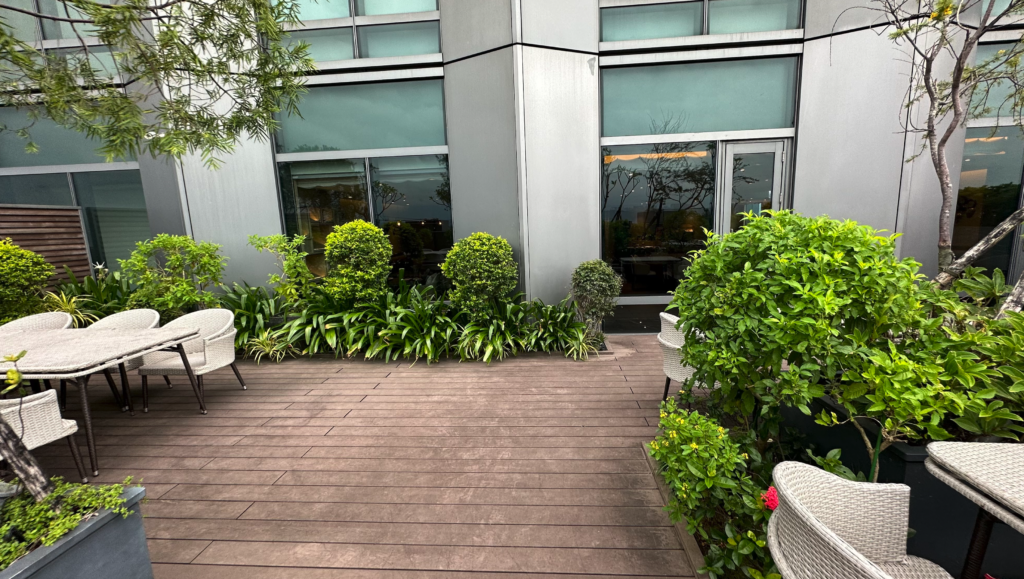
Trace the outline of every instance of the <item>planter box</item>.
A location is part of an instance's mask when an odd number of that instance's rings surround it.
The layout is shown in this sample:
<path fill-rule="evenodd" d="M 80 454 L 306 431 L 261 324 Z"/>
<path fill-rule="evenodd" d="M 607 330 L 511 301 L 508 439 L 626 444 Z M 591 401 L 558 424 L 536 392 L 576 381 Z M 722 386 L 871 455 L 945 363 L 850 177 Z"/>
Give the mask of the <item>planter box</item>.
<path fill-rule="evenodd" d="M 0 573 L 0 579 L 153 579 L 153 574 L 138 502 L 145 496 L 144 488 L 134 487 L 124 490 L 125 507 L 135 512 L 126 519 L 107 510 L 83 523 L 49 547 L 40 547 L 14 562 L 11 566 Z"/>
<path fill-rule="evenodd" d="M 927 454 L 924 447 L 898 443 L 885 451 L 880 458 L 879 482 L 903 483 L 911 487 L 910 526 L 916 533 L 908 542 L 908 553 L 927 559 L 943 567 L 956 578 L 961 573 L 978 510 L 976 505 L 928 473 L 924 464 Z M 824 427 L 815 423 L 814 419 L 794 409 L 783 409 L 784 425 L 796 428 L 806 437 L 804 443 L 815 445 L 815 455 L 822 456 L 833 448 L 842 448 L 842 462 L 854 471 L 869 472 L 870 464 L 863 441 L 853 426 Z M 981 572 L 1002 579 L 1024 579 L 1024 567 L 1021 563 L 1024 550 L 1024 537 L 1003 523 L 996 523 Z M 822 409 L 837 410 L 829 401 L 818 401 L 810 409 L 816 414 Z"/>

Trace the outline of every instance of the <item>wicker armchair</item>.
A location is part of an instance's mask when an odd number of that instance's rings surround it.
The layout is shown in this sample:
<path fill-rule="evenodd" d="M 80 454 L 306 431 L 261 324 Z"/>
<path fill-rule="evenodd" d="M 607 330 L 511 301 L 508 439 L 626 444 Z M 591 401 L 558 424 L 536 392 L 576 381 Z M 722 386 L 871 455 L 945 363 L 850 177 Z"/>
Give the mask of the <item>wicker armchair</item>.
<path fill-rule="evenodd" d="M 21 438 L 27 449 L 31 450 L 62 438 L 66 439 L 79 474 L 83 482 L 88 482 L 83 462 L 73 435 L 79 428 L 74 420 L 63 419 L 59 410 L 56 390 L 48 391 L 18 399 L 0 400 L 0 416 Z"/>
<path fill-rule="evenodd" d="M 243 390 L 247 388 L 235 362 L 235 352 L 234 341 L 236 334 L 233 311 L 222 309 L 208 309 L 188 314 L 172 321 L 163 327 L 176 327 L 199 328 L 201 337 L 183 344 L 191 369 L 197 378 L 200 395 L 203 395 L 203 375 L 230 365 Z M 142 377 L 143 400 L 144 412 L 148 412 L 148 377 L 155 375 L 163 376 L 170 387 L 169 375 L 187 375 L 186 370 L 179 354 L 175 353 L 159 352 L 144 356 L 139 372 Z"/>
<path fill-rule="evenodd" d="M 158 328 L 160 320 L 160 315 L 157 311 L 149 309 L 136 309 L 117 313 L 99 320 L 86 329 L 90 331 L 133 330 L 141 330 Z M 127 371 L 134 370 L 142 366 L 142 360 L 140 356 L 119 365 L 119 370 L 121 382 L 121 398 L 118 397 L 116 388 L 109 368 L 102 371 L 122 411 L 129 410 L 134 416 L 134 410 L 130 392 L 130 385 L 127 375 Z M 62 407 L 66 407 L 65 388 L 62 383 L 61 394 Z"/>
<path fill-rule="evenodd" d="M 17 331 L 33 331 L 70 329 L 73 324 L 72 316 L 64 312 L 49 312 L 24 317 L 0 326 L 0 332 Z"/>
<path fill-rule="evenodd" d="M 682 383 L 690 378 L 694 372 L 693 368 L 682 365 L 679 350 L 685 341 L 683 333 L 675 328 L 679 318 L 662 311 L 660 315 L 661 321 L 661 333 L 657 336 L 663 352 L 663 369 L 666 376 L 665 387 L 662 400 L 667 400 L 670 386 L 672 380 Z"/>
<path fill-rule="evenodd" d="M 780 503 L 769 520 L 768 543 L 772 557 L 784 579 L 953 579 L 942 568 L 926 560 L 907 555 L 906 546 L 908 528 L 910 487 L 900 484 L 861 483 L 846 480 L 809 465 L 795 462 L 784 462 L 775 467 L 773 475 Z"/>

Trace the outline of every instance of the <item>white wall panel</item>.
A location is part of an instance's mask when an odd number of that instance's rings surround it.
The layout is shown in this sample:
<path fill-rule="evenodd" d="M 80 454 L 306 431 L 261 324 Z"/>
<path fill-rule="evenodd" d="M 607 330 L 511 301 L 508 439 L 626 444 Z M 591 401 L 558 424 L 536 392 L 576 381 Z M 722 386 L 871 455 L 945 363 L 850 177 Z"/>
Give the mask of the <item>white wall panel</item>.
<path fill-rule="evenodd" d="M 512 41 L 511 0 L 440 0 L 442 48 L 445 61 L 452 61 L 499 47 L 509 45 Z"/>
<path fill-rule="evenodd" d="M 527 44 L 583 51 L 596 53 L 600 38 L 599 9 L 598 0 L 521 0 L 522 26 L 522 41 Z"/>

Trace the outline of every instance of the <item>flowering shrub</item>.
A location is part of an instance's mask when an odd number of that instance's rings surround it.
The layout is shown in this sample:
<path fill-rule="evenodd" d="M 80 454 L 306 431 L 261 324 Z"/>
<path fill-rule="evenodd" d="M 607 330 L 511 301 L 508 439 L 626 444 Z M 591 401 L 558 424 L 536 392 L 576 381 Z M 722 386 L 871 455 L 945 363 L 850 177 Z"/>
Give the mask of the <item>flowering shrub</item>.
<path fill-rule="evenodd" d="M 778 500 L 773 488 L 753 479 L 748 468 L 761 458 L 754 450 L 743 451 L 740 445 L 712 418 L 678 409 L 674 399 L 669 399 L 662 406 L 659 435 L 649 446 L 650 453 L 662 466 L 662 475 L 674 494 L 667 508 L 673 521 L 686 520 L 688 529 L 698 540 L 705 554 L 705 566 L 701 571 L 716 579 L 726 576 L 727 571 L 738 571 L 755 579 L 781 579 L 766 547 L 768 519 Z"/>

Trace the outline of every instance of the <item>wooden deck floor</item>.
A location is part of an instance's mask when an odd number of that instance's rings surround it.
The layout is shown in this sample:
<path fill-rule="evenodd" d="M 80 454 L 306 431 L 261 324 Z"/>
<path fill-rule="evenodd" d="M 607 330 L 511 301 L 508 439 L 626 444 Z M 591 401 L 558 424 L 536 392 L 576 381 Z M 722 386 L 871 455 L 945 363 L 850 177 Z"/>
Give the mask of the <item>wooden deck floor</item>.
<path fill-rule="evenodd" d="M 134 418 L 117 411 L 102 378 L 91 382 L 102 482 L 116 482 L 129 475 L 142 480 L 150 500 L 142 507 L 157 579 L 429 579 L 475 577 L 508 579 L 549 576 L 693 577 L 692 568 L 662 507 L 664 502 L 639 444 L 654 437 L 663 382 L 659 350 L 653 335 L 613 338 L 612 353 L 578 363 L 555 356 L 528 356 L 490 365 L 446 362 L 434 366 L 323 359 L 240 365 L 250 389 L 242 392 L 228 370 L 207 376 L 208 416 L 200 416 L 188 383 L 178 378 L 174 389 L 153 385 L 150 414 L 142 414 L 137 377 L 132 378 L 139 412 Z M 75 473 L 64 443 L 36 451 L 48 471 L 69 476 Z M 73 406 L 68 416 L 80 418 Z"/>

